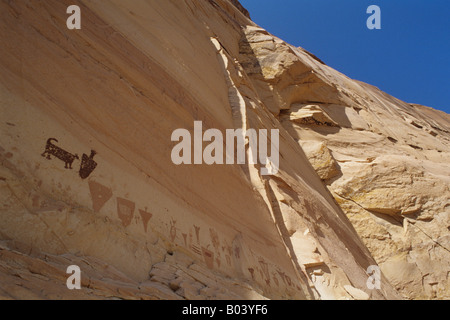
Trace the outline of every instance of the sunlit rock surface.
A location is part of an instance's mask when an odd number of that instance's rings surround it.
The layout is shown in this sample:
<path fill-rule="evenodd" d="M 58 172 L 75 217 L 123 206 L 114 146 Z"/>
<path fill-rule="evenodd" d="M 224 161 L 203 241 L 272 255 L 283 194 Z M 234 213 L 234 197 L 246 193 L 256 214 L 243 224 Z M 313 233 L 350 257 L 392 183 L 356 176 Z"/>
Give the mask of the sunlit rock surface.
<path fill-rule="evenodd" d="M 0 118 L 0 240 L 0 298 L 8 299 L 360 299 L 448 298 L 450 141 L 449 116 L 429 108 L 404 103 L 370 86 L 350 79 L 323 64 L 318 58 L 273 36 L 248 19 L 248 13 L 234 1 L 221 0 L 159 1 L 90 1 L 29 1 L 0 1 Z M 280 129 L 280 169 L 276 175 L 261 176 L 260 165 L 173 165 L 171 133 L 180 127 L 193 131 L 194 121 L 202 121 L 204 129 Z M 82 289 L 71 291 L 66 288 L 66 268 L 76 264 L 82 269 Z M 82 30 L 68 30 L 66 8 L 74 3 L 82 9 Z M 380 290 L 367 288 L 367 267 L 378 264 L 383 271 Z"/>

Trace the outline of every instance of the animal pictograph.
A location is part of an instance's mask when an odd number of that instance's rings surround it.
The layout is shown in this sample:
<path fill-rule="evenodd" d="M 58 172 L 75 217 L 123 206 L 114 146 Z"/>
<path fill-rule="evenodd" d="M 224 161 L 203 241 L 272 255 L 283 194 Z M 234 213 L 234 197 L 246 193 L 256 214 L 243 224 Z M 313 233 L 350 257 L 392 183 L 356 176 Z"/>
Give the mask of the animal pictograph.
<path fill-rule="evenodd" d="M 72 165 L 75 159 L 80 160 L 78 154 L 73 154 L 69 152 L 54 144 L 55 142 L 58 143 L 58 140 L 54 138 L 49 138 L 46 144 L 45 151 L 40 155 L 51 161 L 52 157 L 53 156 L 65 162 L 65 169 L 72 169 Z M 84 154 L 82 156 L 79 172 L 79 175 L 83 180 L 89 177 L 92 172 L 97 168 L 97 162 L 93 160 L 97 153 L 95 150 L 91 150 L 90 155 Z"/>
<path fill-rule="evenodd" d="M 49 138 L 47 141 L 46 145 L 45 150 L 41 155 L 47 158 L 45 159 L 51 160 L 51 156 L 53 156 L 63 161 L 64 161 L 66 170 L 67 169 L 72 169 L 72 165 L 75 159 L 76 159 L 80 160 L 77 154 L 73 154 L 53 144 L 53 142 L 59 143 L 58 142 L 58 140 L 54 138 Z"/>

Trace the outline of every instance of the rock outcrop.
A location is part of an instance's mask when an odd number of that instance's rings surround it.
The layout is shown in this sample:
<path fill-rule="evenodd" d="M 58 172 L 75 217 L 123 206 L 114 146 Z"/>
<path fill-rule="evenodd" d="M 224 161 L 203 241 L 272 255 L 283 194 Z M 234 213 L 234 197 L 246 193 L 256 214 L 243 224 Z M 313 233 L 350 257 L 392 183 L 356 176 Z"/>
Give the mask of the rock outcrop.
<path fill-rule="evenodd" d="M 390 281 L 405 298 L 420 299 L 449 299 L 450 243 L 450 163 L 450 115 L 427 107 L 405 103 L 394 98 L 369 85 L 350 79 L 325 65 L 300 48 L 295 48 L 272 36 L 262 29 L 249 26 L 246 30 L 241 60 L 264 101 L 274 115 L 278 117 L 283 126 L 302 146 L 310 161 L 354 226 Z"/>
<path fill-rule="evenodd" d="M 0 298 L 99 299 L 349 299 L 447 298 L 448 294 L 449 159 L 450 116 L 425 107 L 403 103 L 370 86 L 344 77 L 301 48 L 292 47 L 254 24 L 237 1 L 220 0 L 160 1 L 39 1 L 32 0 L 16 2 L 0 1 L 0 115 L 0 198 Z M 260 164 L 212 165 L 175 165 L 171 160 L 172 133 L 181 127 L 193 132 L 194 121 L 202 121 L 204 129 L 279 129 L 280 166 L 276 175 L 262 176 Z M 66 289 L 66 267 L 77 264 L 82 270 L 82 289 L 73 291 Z M 78 4 L 82 15 L 82 30 L 67 30 L 67 6 Z M 368 267 L 378 263 L 383 271 L 380 290 L 367 288 Z"/>

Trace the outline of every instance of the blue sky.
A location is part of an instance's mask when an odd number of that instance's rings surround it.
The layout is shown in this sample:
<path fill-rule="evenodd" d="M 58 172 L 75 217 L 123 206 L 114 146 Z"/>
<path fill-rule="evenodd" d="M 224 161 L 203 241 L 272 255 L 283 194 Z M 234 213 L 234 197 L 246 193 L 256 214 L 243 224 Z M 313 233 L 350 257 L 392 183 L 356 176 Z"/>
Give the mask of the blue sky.
<path fill-rule="evenodd" d="M 316 55 L 328 65 L 352 78 L 369 83 L 406 102 L 422 104 L 450 113 L 450 0 L 283 0 L 279 1 L 269 0 L 241 0 L 242 4 L 249 10 L 252 20 L 278 37 L 293 45 L 302 47 Z M 369 30 L 365 24 L 369 16 L 366 11 L 369 5 L 378 5 L 381 10 L 381 30 Z"/>

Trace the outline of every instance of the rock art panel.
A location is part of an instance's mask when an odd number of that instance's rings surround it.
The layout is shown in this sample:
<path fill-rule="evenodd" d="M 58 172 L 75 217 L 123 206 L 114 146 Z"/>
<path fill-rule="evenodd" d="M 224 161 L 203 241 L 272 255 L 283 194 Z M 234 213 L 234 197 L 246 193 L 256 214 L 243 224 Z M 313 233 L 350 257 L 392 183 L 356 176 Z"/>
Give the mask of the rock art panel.
<path fill-rule="evenodd" d="M 88 184 L 89 186 L 93 207 L 94 212 L 98 213 L 105 204 L 112 196 L 112 191 L 110 188 L 103 185 L 95 181 L 91 180 L 90 180 Z"/>

